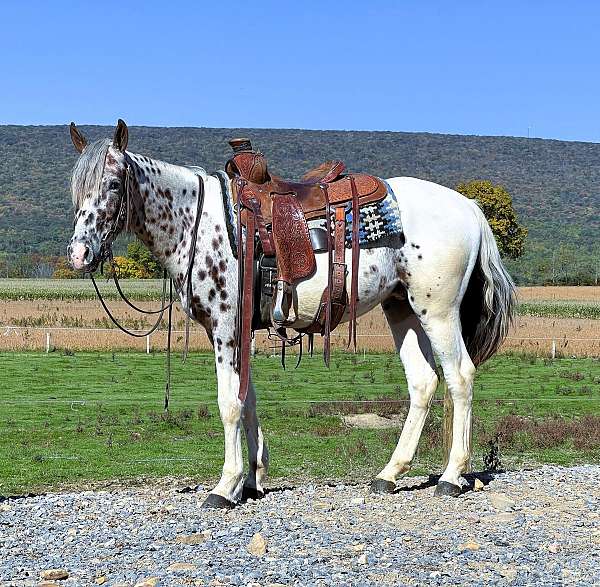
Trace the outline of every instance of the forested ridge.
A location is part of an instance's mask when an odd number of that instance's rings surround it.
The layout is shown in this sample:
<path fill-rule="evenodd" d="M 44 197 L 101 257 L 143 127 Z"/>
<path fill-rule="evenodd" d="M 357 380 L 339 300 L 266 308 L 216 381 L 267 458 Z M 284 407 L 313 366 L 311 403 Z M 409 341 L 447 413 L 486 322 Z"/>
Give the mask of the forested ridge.
<path fill-rule="evenodd" d="M 529 229 L 525 256 L 507 264 L 519 282 L 526 283 L 594 278 L 600 269 L 600 144 L 537 139 L 387 132 L 130 127 L 129 150 L 174 163 L 201 165 L 210 171 L 222 168 L 229 155 L 228 138 L 247 135 L 267 156 L 272 167 L 283 176 L 298 177 L 309 168 L 327 159 L 343 159 L 351 170 L 366 171 L 384 177 L 407 175 L 430 180 L 454 188 L 458 183 L 476 179 L 485 179 L 504 186 L 511 194 L 521 223 Z M 67 126 L 0 126 L 0 255 L 22 254 L 63 255 L 71 232 L 72 214 L 68 185 L 70 172 L 77 155 L 71 143 Z M 113 127 L 80 126 L 89 139 L 112 136 Z"/>

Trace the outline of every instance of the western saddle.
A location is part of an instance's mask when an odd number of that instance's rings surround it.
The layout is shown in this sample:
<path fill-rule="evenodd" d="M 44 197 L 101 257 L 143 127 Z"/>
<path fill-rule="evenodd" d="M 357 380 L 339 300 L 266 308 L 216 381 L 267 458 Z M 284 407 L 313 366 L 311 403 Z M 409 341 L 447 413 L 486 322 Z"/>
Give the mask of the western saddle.
<path fill-rule="evenodd" d="M 273 326 L 282 343 L 282 354 L 286 345 L 300 343 L 304 334 L 308 335 L 311 351 L 314 333 L 324 336 L 324 359 L 328 366 L 330 356 L 330 335 L 340 322 L 347 307 L 349 312 L 349 346 L 352 342 L 356 350 L 356 325 L 358 294 L 359 238 L 359 210 L 361 206 L 381 200 L 387 195 L 387 188 L 379 178 L 364 174 L 346 174 L 343 161 L 329 161 L 308 172 L 301 182 L 285 181 L 269 172 L 265 156 L 253 149 L 250 140 L 241 138 L 229 141 L 234 153 L 224 168 L 231 179 L 238 213 L 237 233 L 240 300 L 237 329 L 240 382 L 239 399 L 245 401 L 249 383 L 250 342 L 254 330 Z M 328 252 L 328 281 L 316 316 L 309 326 L 293 326 L 298 321 L 296 285 L 313 276 L 316 271 L 315 252 Z M 346 211 L 351 210 L 351 244 L 352 268 L 350 297 L 346 289 L 347 269 L 345 259 L 346 229 Z M 309 228 L 306 220 L 325 219 L 325 228 Z M 299 334 L 289 339 L 286 330 L 290 326 Z"/>

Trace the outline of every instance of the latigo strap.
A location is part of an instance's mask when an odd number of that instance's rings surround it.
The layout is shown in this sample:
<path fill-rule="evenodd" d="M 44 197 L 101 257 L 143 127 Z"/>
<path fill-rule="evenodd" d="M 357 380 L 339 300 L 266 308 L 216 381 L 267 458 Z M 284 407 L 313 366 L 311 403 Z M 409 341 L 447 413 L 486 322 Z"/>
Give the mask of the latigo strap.
<path fill-rule="evenodd" d="M 241 239 L 237 240 L 240 244 L 238 259 L 238 263 L 241 268 L 241 274 L 242 294 L 240 298 L 240 308 L 241 322 L 238 330 L 239 368 L 240 385 L 238 397 L 243 403 L 247 396 L 250 380 L 250 359 L 252 331 L 253 301 L 254 244 L 255 226 L 255 215 L 250 211 L 246 215 L 246 233 L 243 245 Z"/>

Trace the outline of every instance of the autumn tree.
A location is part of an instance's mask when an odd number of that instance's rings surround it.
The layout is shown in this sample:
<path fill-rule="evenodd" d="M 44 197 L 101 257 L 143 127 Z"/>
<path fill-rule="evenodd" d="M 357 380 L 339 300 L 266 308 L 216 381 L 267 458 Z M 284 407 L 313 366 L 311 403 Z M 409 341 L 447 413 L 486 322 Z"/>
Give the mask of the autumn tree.
<path fill-rule="evenodd" d="M 513 205 L 511 196 L 503 187 L 484 180 L 476 180 L 466 183 L 461 183 L 456 187 L 457 191 L 469 198 L 477 201 L 490 225 L 498 246 L 501 256 L 517 259 L 523 254 L 525 240 L 527 236 L 527 229 L 519 224 Z"/>
<path fill-rule="evenodd" d="M 127 258 L 139 266 L 148 277 L 159 277 L 162 272 L 160 265 L 149 250 L 143 243 L 136 239 L 128 244 L 127 251 Z"/>
<path fill-rule="evenodd" d="M 66 258 L 59 258 L 56 263 L 52 277 L 54 279 L 74 279 L 82 277 L 81 272 L 74 270 L 69 264 Z"/>

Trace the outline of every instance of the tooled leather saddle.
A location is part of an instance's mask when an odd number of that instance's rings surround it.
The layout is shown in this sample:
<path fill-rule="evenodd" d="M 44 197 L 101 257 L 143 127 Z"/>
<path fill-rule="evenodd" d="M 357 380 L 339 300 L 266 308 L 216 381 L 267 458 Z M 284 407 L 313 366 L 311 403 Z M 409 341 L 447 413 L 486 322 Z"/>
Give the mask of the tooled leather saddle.
<path fill-rule="evenodd" d="M 301 343 L 303 334 L 309 335 L 310 347 L 315 333 L 324 336 L 324 359 L 328 366 L 330 356 L 330 334 L 340 322 L 347 308 L 349 313 L 349 342 L 356 350 L 356 325 L 358 294 L 359 238 L 359 209 L 363 205 L 381 200 L 387 195 L 387 188 L 379 178 L 365 174 L 346 174 L 343 161 L 329 161 L 308 172 L 300 182 L 286 181 L 270 173 L 265 157 L 253 148 L 249 139 L 236 139 L 229 141 L 234 153 L 224 168 L 231 180 L 238 213 L 238 265 L 240 296 L 237 330 L 240 382 L 239 399 L 245 400 L 249 383 L 250 346 L 253 330 L 272 326 L 283 343 L 282 352 L 287 344 Z M 328 279 L 317 314 L 311 324 L 300 326 L 298 322 L 296 285 L 310 278 L 316 273 L 315 252 L 328 252 Z M 352 216 L 351 237 L 351 289 L 349 297 L 346 288 L 347 269 L 345 259 L 346 229 L 346 213 L 349 207 Z M 309 228 L 307 220 L 325 218 L 325 228 Z M 286 328 L 295 329 L 298 335 L 292 338 L 287 337 Z"/>

